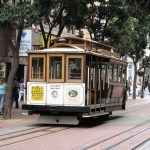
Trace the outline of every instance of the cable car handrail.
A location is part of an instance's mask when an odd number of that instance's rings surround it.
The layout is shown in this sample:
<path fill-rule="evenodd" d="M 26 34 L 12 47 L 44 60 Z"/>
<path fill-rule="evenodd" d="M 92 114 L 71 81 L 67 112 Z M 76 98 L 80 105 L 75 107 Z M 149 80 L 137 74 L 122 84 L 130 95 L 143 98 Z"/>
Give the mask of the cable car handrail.
<path fill-rule="evenodd" d="M 81 49 L 80 47 L 75 46 L 71 44 L 61 43 L 57 43 L 59 44 L 56 44 L 50 47 L 50 49 L 53 48 L 58 48 L 61 47 L 59 48 L 65 47 L 63 48 L 68 48 Z"/>

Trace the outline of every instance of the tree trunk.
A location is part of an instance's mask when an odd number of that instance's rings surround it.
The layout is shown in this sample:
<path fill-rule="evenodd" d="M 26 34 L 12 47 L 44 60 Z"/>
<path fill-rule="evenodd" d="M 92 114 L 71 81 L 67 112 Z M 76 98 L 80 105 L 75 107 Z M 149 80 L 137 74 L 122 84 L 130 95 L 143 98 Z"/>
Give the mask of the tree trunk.
<path fill-rule="evenodd" d="M 11 119 L 11 111 L 12 95 L 13 84 L 14 78 L 15 77 L 19 64 L 19 50 L 21 38 L 22 32 L 24 26 L 24 22 L 22 19 L 22 23 L 21 21 L 19 28 L 18 26 L 18 32 L 16 46 L 13 45 L 11 38 L 9 35 L 8 30 L 8 28 L 6 27 L 4 32 L 4 36 L 6 40 L 8 45 L 12 51 L 14 60 L 13 63 L 13 64 L 9 73 L 9 75 L 7 81 L 6 95 L 5 99 L 4 112 L 4 116 L 2 116 L 6 119 Z"/>
<path fill-rule="evenodd" d="M 65 26 L 66 25 L 62 25 L 59 29 L 58 33 L 57 33 L 56 37 L 60 37 L 62 33 Z"/>
<path fill-rule="evenodd" d="M 136 99 L 136 89 L 137 75 L 137 64 L 138 63 L 134 62 L 134 75 L 133 88 L 133 99 Z"/>
<path fill-rule="evenodd" d="M 17 60 L 16 58 L 13 63 L 13 65 L 9 74 L 7 83 L 6 94 L 4 109 L 4 118 L 7 119 L 11 119 L 11 110 L 12 96 L 13 82 L 15 76 L 19 65 L 19 56 Z"/>

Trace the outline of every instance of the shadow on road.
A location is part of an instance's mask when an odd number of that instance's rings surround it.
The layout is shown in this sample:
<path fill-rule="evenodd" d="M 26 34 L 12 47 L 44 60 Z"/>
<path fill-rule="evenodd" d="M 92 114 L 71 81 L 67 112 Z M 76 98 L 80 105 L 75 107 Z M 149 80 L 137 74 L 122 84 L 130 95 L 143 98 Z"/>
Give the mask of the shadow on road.
<path fill-rule="evenodd" d="M 88 127 L 86 128 L 98 126 L 107 123 L 105 122 L 109 122 L 109 121 L 117 119 L 123 117 L 121 116 L 99 116 L 101 117 L 87 118 L 82 120 L 78 126 L 81 127 Z"/>

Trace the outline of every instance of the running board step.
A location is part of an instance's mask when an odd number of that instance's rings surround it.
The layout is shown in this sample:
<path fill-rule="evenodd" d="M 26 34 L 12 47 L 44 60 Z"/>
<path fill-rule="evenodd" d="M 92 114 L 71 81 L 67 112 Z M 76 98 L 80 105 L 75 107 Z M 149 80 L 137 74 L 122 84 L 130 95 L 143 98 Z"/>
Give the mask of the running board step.
<path fill-rule="evenodd" d="M 81 116 L 84 118 L 96 117 L 106 115 L 110 115 L 110 113 L 108 112 L 103 112 L 101 113 L 89 114 L 85 114 Z"/>

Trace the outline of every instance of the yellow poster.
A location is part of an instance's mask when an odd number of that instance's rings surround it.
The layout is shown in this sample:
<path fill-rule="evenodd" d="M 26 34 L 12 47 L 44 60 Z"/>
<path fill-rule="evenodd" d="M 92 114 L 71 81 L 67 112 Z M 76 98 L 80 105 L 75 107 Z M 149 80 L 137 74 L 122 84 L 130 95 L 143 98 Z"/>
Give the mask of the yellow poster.
<path fill-rule="evenodd" d="M 42 86 L 32 86 L 31 89 L 31 97 L 32 101 L 44 101 L 44 87 Z"/>

